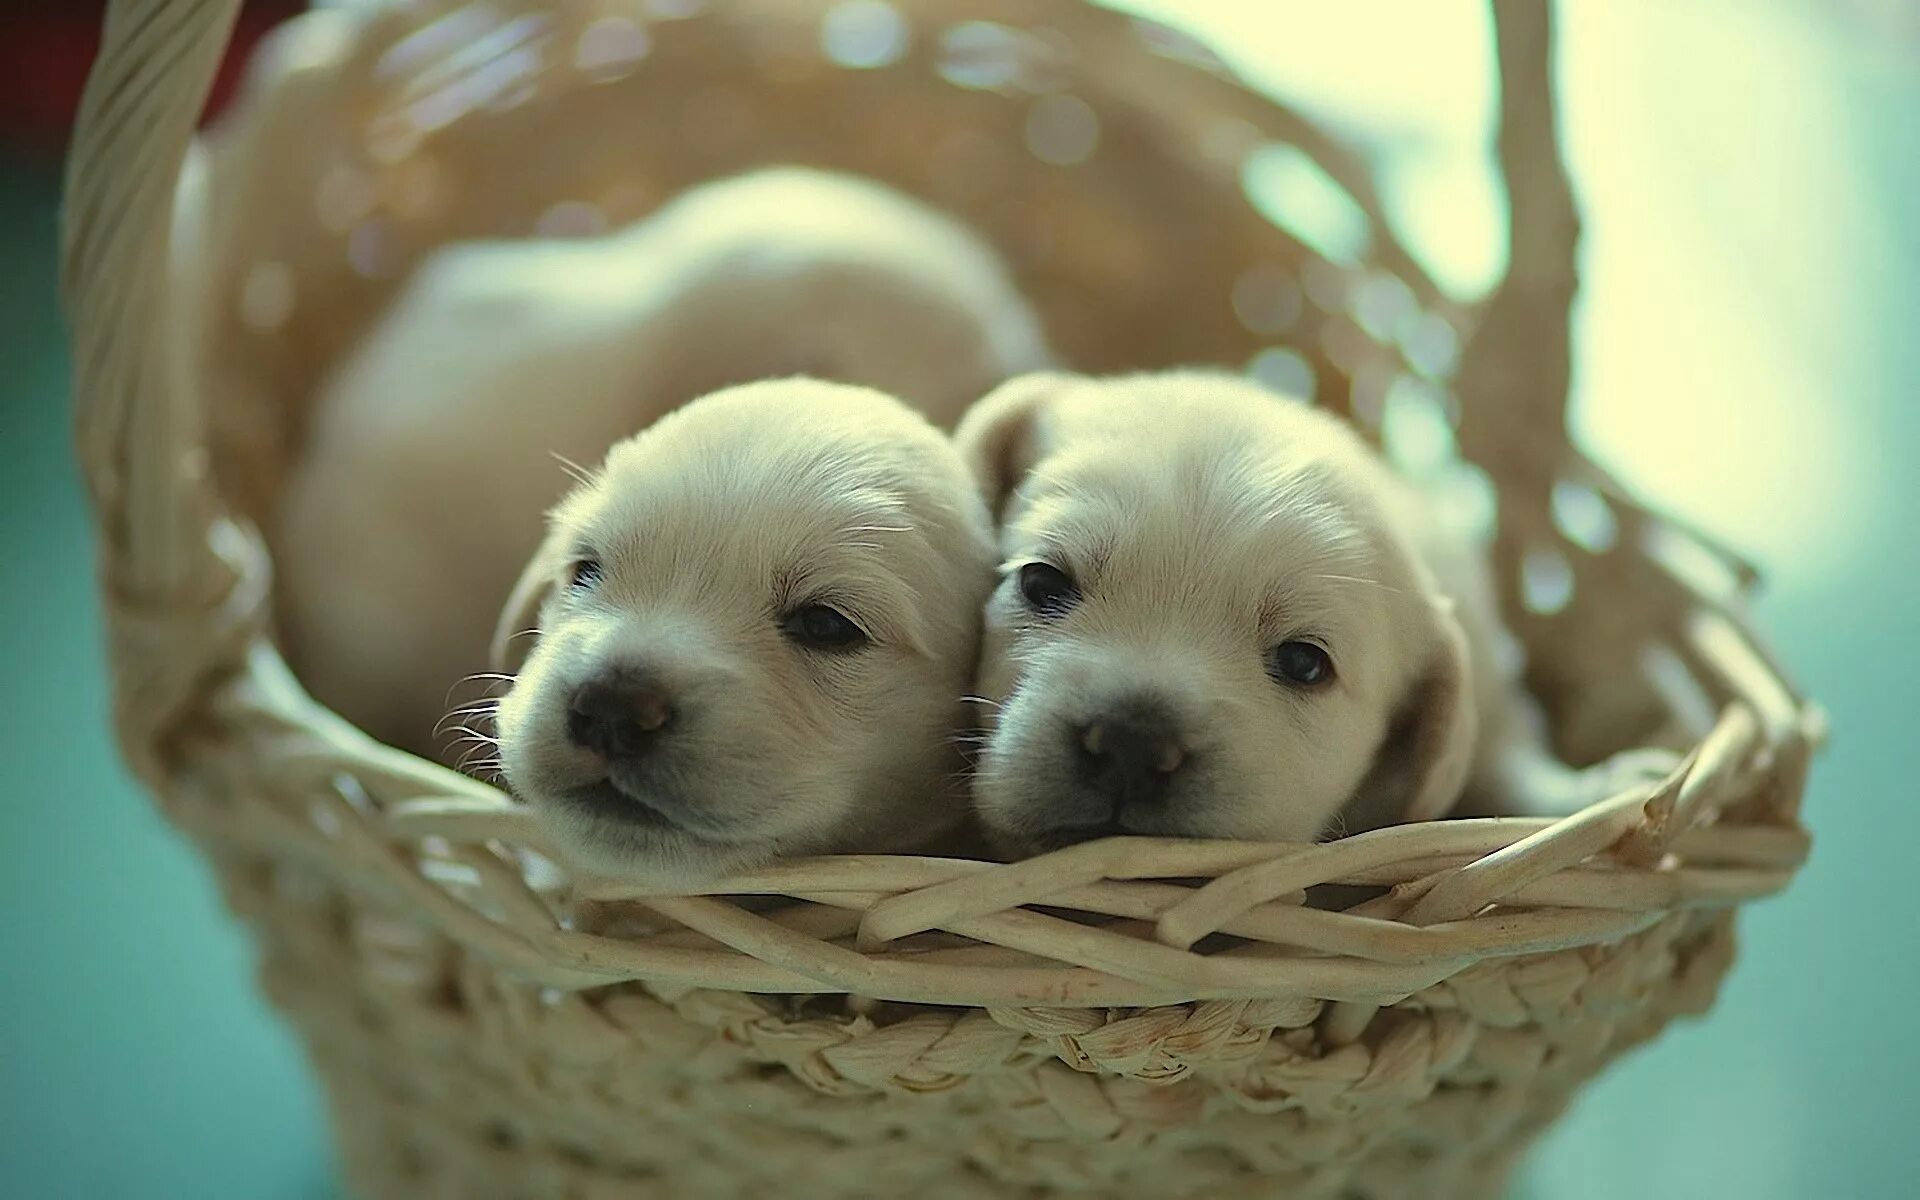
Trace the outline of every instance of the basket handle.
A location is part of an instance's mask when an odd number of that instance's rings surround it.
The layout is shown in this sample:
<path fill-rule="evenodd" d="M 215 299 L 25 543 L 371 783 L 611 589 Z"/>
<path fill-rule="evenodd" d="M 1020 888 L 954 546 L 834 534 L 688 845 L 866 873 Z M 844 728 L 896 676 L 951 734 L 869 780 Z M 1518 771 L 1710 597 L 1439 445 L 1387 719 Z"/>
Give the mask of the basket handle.
<path fill-rule="evenodd" d="M 176 182 L 239 6 L 238 0 L 112 0 L 107 9 L 100 51 L 87 79 L 68 159 L 62 220 L 62 289 L 71 327 L 76 432 L 87 485 L 101 526 L 110 581 L 138 598 L 162 600 L 206 579 L 211 560 L 209 490 L 203 479 L 201 412 L 189 380 L 183 379 L 176 310 L 169 303 L 170 238 Z"/>
<path fill-rule="evenodd" d="M 109 586 L 160 604 L 206 582 L 216 558 L 207 540 L 211 518 L 198 402 L 183 370 L 176 308 L 169 304 L 169 257 L 175 184 L 240 4 L 235 0 L 112 0 L 75 126 L 61 213 L 61 285 L 73 338 L 73 402 L 84 477 L 104 539 Z"/>
<path fill-rule="evenodd" d="M 117 672 L 116 719 L 135 768 L 149 767 L 150 735 L 168 720 L 222 656 L 208 641 L 221 622 L 209 618 L 232 599 L 245 539 L 216 536 L 223 526 L 208 479 L 200 398 L 185 357 L 179 307 L 171 293 L 170 256 L 175 196 L 183 162 L 237 14 L 240 0 L 110 0 L 100 50 L 87 79 L 67 164 L 62 217 L 62 294 L 70 325 L 76 438 L 85 482 L 101 534 L 101 564 Z"/>
<path fill-rule="evenodd" d="M 1580 221 L 1569 179 L 1562 163 L 1555 98 L 1553 17 L 1551 0 L 1490 0 L 1499 75 L 1497 154 L 1509 208 L 1508 268 L 1463 353 L 1455 385 L 1463 398 L 1460 440 L 1465 457 L 1531 486 L 1548 486 L 1571 452 L 1565 417 L 1571 379 L 1570 314 L 1578 284 L 1577 261 Z"/>

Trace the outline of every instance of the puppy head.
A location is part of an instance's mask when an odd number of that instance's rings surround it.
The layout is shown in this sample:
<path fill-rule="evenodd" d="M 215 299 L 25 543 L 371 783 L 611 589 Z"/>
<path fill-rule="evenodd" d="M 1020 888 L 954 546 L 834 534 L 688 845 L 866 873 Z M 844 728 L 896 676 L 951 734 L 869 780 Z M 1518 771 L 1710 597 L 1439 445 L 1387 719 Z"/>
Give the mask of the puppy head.
<path fill-rule="evenodd" d="M 515 589 L 496 633 L 494 656 L 504 670 L 520 669 L 497 714 L 503 766 L 513 792 L 536 808 L 578 860 L 595 869 L 665 882 L 694 881 L 785 854 L 896 848 L 935 834 L 960 818 L 955 736 L 977 651 L 977 610 L 993 580 L 990 524 L 957 456 L 926 421 L 879 392 L 794 378 L 751 384 L 697 399 L 611 451 L 601 472 L 554 510 L 548 536 Z"/>
<path fill-rule="evenodd" d="M 998 704 L 975 784 L 975 808 L 1004 849 L 1017 854 L 1110 833 L 1310 841 L 1341 817 L 1369 824 L 1439 815 L 1457 796 L 1470 760 L 1474 733 L 1463 631 L 1399 532 L 1401 494 L 1383 464 L 1339 421 L 1233 376 L 1187 373 L 1097 381 L 1052 374 L 1016 379 L 978 404 L 955 435 L 1001 524 L 1002 577 L 987 604 L 978 692 Z"/>
<path fill-rule="evenodd" d="M 728 383 L 795 373 L 861 384 L 903 399 L 942 428 L 949 428 L 970 403 L 1006 379 L 1053 362 L 1040 322 L 996 248 L 961 222 L 918 199 L 862 177 L 804 167 L 774 166 L 706 183 L 687 191 L 629 231 L 620 244 L 635 257 L 632 273 L 662 280 L 666 302 L 660 306 L 663 350 L 651 356 L 650 372 L 658 379 L 663 365 L 676 386 L 679 395 L 695 395 Z"/>

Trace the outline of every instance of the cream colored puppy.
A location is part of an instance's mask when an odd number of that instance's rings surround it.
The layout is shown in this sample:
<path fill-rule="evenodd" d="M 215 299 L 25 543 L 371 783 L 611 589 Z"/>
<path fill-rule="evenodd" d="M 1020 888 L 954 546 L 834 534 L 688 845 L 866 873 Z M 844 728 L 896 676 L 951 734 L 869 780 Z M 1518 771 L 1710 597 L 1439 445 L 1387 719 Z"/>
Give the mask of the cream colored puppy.
<path fill-rule="evenodd" d="M 875 387 L 905 399 L 940 424 L 949 426 L 968 402 L 1007 377 L 1047 364 L 1038 324 L 989 248 L 953 221 L 898 193 L 846 176 L 779 167 L 696 188 L 630 229 L 590 240 L 528 240 L 455 246 L 430 259 L 319 398 L 302 463 L 289 485 L 274 533 L 282 641 L 297 672 L 316 697 L 381 739 L 422 754 L 447 747 L 435 734 L 456 684 L 485 668 L 488 637 L 514 579 L 540 540 L 542 517 L 569 482 L 556 459 L 597 463 L 611 445 L 690 399 L 729 384 L 802 373 Z"/>
<path fill-rule="evenodd" d="M 875 391 L 792 378 L 744 385 L 693 402 L 610 452 L 604 468 L 557 507 L 545 541 L 513 591 L 495 638 L 495 656 L 518 673 L 497 714 L 503 768 L 514 793 L 537 809 L 581 862 L 670 885 L 783 856 L 838 850 L 891 851 L 923 846 L 960 822 L 966 813 L 956 736 L 978 648 L 978 610 L 993 582 L 992 528 L 964 467 L 944 436 L 920 416 Z"/>
<path fill-rule="evenodd" d="M 1573 772 L 1546 754 L 1516 682 L 1497 665 L 1500 628 L 1480 551 L 1432 517 L 1433 509 L 1340 420 L 1231 375 L 1188 372 L 1100 380 L 1043 374 L 1011 382 L 976 406 L 955 435 L 1000 518 L 1003 579 L 987 605 L 979 692 L 995 705 L 974 788 L 976 810 L 1003 850 L 1017 854 L 1115 833 L 1295 841 L 1447 813 L 1470 781 L 1495 793 L 1570 808 L 1672 763 L 1665 754 L 1630 755 L 1591 772 Z"/>

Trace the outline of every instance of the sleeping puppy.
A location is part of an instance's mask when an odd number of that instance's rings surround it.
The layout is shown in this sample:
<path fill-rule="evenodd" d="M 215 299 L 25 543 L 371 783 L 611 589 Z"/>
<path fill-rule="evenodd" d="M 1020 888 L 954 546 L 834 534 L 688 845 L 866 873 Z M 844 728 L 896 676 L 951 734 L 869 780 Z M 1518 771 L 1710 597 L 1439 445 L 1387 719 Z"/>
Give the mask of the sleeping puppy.
<path fill-rule="evenodd" d="M 1441 525 L 1424 500 L 1340 420 L 1229 374 L 1184 372 L 1099 380 L 1050 374 L 1015 380 L 977 404 L 955 434 L 1001 523 L 1002 579 L 987 605 L 978 691 L 994 708 L 974 787 L 976 809 L 1001 850 L 1016 855 L 1115 833 L 1292 841 L 1446 814 L 1469 784 L 1569 809 L 1672 764 L 1665 754 L 1632 756 L 1580 773 L 1551 759 L 1512 674 L 1496 665 L 1501 637 L 1490 581 L 1478 549 Z"/>
<path fill-rule="evenodd" d="M 601 470 L 564 500 L 504 611 L 493 646 L 502 669 L 519 671 L 497 714 L 502 763 L 513 793 L 536 808 L 576 860 L 599 870 L 673 886 L 782 856 L 834 851 L 895 851 L 920 847 L 965 819 L 957 737 L 978 645 L 977 612 L 993 582 L 992 528 L 964 467 L 944 436 L 919 415 L 876 391 L 801 379 L 751 383 L 697 400 L 612 450 Z"/>
<path fill-rule="evenodd" d="M 515 578 L 541 539 L 542 517 L 568 485 L 561 462 L 597 463 L 611 445 L 694 397 L 748 380 L 803 374 L 870 386 L 902 398 L 946 428 L 972 400 L 1005 379 L 1049 362 L 1038 324 L 990 247 L 955 222 L 908 197 L 854 177 L 777 167 L 695 188 L 633 227 L 596 239 L 508 241 L 451 246 L 423 264 L 385 317 L 325 387 L 273 530 L 281 640 L 293 668 L 316 698 L 383 741 L 429 756 L 446 746 L 436 732 L 457 685 L 485 667 L 489 633 Z"/>

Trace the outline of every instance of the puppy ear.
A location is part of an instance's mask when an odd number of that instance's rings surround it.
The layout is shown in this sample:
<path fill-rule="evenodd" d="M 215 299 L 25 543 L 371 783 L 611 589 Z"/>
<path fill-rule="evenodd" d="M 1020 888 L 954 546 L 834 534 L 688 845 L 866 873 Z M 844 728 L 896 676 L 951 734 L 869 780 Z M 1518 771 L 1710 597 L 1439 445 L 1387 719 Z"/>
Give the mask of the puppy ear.
<path fill-rule="evenodd" d="M 1006 382 L 972 405 L 956 426 L 953 438 L 996 522 L 1001 517 L 1005 501 L 1044 453 L 1042 418 L 1049 401 L 1079 380 L 1077 376 L 1056 371 L 1024 375 Z"/>
<path fill-rule="evenodd" d="M 558 583 L 567 551 L 567 544 L 559 529 L 554 529 L 547 534 L 512 589 L 499 617 L 490 646 L 490 658 L 493 670 L 509 674 L 517 672 L 536 640 L 540 611 Z"/>
<path fill-rule="evenodd" d="M 1432 597 L 1437 636 L 1428 668 L 1404 699 L 1365 783 L 1347 814 L 1350 833 L 1400 822 L 1431 820 L 1444 816 L 1457 802 L 1471 772 L 1478 729 L 1467 640 L 1450 598 Z"/>

